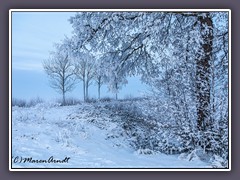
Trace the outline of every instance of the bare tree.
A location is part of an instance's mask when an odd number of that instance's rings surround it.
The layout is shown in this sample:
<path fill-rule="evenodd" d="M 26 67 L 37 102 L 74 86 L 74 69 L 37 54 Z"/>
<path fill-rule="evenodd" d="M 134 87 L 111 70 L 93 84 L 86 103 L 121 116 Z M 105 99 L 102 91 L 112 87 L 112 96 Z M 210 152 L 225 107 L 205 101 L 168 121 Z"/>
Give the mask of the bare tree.
<path fill-rule="evenodd" d="M 75 57 L 75 62 L 74 62 L 76 70 L 75 73 L 76 73 L 76 77 L 82 81 L 83 85 L 83 98 L 85 102 L 87 100 L 89 95 L 88 94 L 88 89 L 91 84 L 94 77 L 94 65 L 92 57 L 89 52 L 83 53 L 84 52 L 79 52 Z"/>
<path fill-rule="evenodd" d="M 97 57 L 99 58 L 95 57 L 94 70 L 94 78 L 95 84 L 97 85 L 98 97 L 99 101 L 101 97 L 101 88 L 104 83 L 105 83 L 106 77 L 106 72 L 105 65 L 106 67 L 105 63 L 106 64 L 103 57 Z"/>
<path fill-rule="evenodd" d="M 101 97 L 101 87 L 103 84 L 104 83 L 102 75 L 98 74 L 95 76 L 95 80 L 98 88 L 98 97 L 99 101 Z"/>
<path fill-rule="evenodd" d="M 45 71 L 50 79 L 50 85 L 53 89 L 62 94 L 62 105 L 66 105 L 66 101 L 65 97 L 66 93 L 72 91 L 76 84 L 75 69 L 74 65 L 71 59 L 70 60 L 69 52 L 67 47 L 64 43 L 62 44 L 56 44 L 55 47 L 55 51 L 51 53 L 49 59 L 48 59 L 43 62 L 43 66 Z"/>

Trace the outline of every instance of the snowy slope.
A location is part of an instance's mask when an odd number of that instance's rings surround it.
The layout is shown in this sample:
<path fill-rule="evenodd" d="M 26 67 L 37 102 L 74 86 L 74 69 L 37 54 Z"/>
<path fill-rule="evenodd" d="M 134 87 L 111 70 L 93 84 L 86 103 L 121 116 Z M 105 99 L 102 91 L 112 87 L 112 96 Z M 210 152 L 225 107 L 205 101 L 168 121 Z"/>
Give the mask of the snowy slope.
<path fill-rule="evenodd" d="M 122 130 L 116 122 L 119 117 L 115 116 L 115 122 L 109 110 L 100 107 L 97 109 L 91 104 L 83 104 L 72 106 L 66 106 L 64 107 L 52 104 L 39 104 L 34 107 L 27 108 L 13 107 L 12 112 L 12 167 L 15 168 L 211 168 L 210 165 L 197 159 L 190 161 L 179 158 L 179 155 L 168 155 L 159 153 L 146 155 L 137 153 L 129 144 L 127 139 L 124 135 L 120 133 Z M 54 159 L 62 160 L 67 157 L 70 157 L 68 163 L 20 163 L 20 158 L 31 158 L 37 160 L 48 160 L 52 155 Z"/>

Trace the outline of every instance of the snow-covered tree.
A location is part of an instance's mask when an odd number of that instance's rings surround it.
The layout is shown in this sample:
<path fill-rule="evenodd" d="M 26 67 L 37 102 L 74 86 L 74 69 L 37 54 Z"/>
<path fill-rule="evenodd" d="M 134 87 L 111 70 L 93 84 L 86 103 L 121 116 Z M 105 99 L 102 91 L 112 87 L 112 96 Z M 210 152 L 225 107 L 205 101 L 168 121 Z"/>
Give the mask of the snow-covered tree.
<path fill-rule="evenodd" d="M 86 52 L 79 52 L 74 55 L 74 63 L 76 70 L 75 69 L 76 77 L 82 81 L 83 89 L 83 95 L 84 101 L 88 100 L 89 97 L 88 92 L 89 87 L 91 84 L 94 77 L 94 60 L 92 55 L 87 51 L 88 52 L 84 51 Z"/>
<path fill-rule="evenodd" d="M 49 59 L 45 60 L 43 64 L 44 69 L 48 76 L 50 80 L 50 85 L 53 89 L 62 94 L 62 105 L 66 105 L 66 93 L 72 91 L 76 84 L 75 69 L 74 63 L 70 55 L 71 54 L 65 40 L 61 43 L 57 44 L 55 44 L 55 51 L 51 52 L 50 55 Z"/>
<path fill-rule="evenodd" d="M 99 101 L 101 97 L 101 88 L 104 83 L 105 77 L 106 77 L 105 72 L 106 74 L 105 69 L 104 59 L 98 56 L 97 58 L 95 55 L 94 71 L 94 79 L 97 86 L 98 97 Z"/>
<path fill-rule="evenodd" d="M 115 98 L 116 100 L 118 99 L 118 95 L 119 91 L 122 87 L 123 85 L 127 84 L 126 73 L 127 72 L 122 71 L 122 70 L 119 66 L 119 59 L 113 59 L 112 58 L 105 61 L 108 67 L 104 70 L 106 70 L 105 75 L 105 80 L 108 87 L 109 91 L 115 94 Z"/>
<path fill-rule="evenodd" d="M 150 85 L 153 89 L 155 98 L 158 103 L 158 110 L 162 106 L 161 102 L 164 100 L 168 107 L 161 118 L 170 120 L 174 119 L 174 123 L 178 126 L 177 130 L 182 129 L 184 136 L 180 137 L 186 140 L 190 138 L 193 146 L 198 145 L 204 147 L 204 149 L 213 149 L 214 143 L 212 142 L 215 137 L 216 128 L 221 129 L 227 127 L 228 117 L 228 12 L 82 12 L 71 18 L 70 21 L 76 34 L 80 37 L 79 46 L 83 47 L 88 44 L 95 48 L 103 54 L 105 67 L 109 67 L 105 70 L 108 79 L 107 83 L 112 91 L 117 92 L 120 83 L 125 84 L 128 76 L 136 75 L 141 75 L 142 80 Z M 227 139 L 226 131 L 220 135 Z M 214 137 L 210 142 L 208 135 Z M 179 131 L 174 134 L 181 134 Z M 163 114 L 160 109 L 159 114 Z M 202 137 L 199 140 L 198 135 Z"/>
<path fill-rule="evenodd" d="M 92 44 L 107 56 L 112 58 L 114 62 L 114 66 L 118 68 L 113 71 L 121 72 L 122 77 L 130 75 L 141 74 L 143 79 L 151 85 L 155 84 L 155 80 L 159 81 L 161 78 L 159 74 L 160 71 L 170 74 L 174 74 L 178 71 L 178 76 L 186 76 L 187 80 L 183 80 L 185 87 L 191 85 L 190 89 L 188 88 L 187 92 L 183 89 L 185 95 L 191 93 L 192 99 L 194 99 L 197 113 L 197 122 L 199 129 L 204 130 L 209 122 L 210 112 L 210 93 L 211 89 L 210 85 L 211 75 L 210 71 L 212 63 L 213 51 L 212 53 L 213 46 L 212 42 L 213 38 L 213 23 L 214 13 L 204 12 L 86 12 L 78 14 L 70 20 L 76 33 L 77 31 L 82 36 L 81 46 L 87 43 Z M 169 59 L 170 67 L 161 67 L 162 59 Z M 175 82 L 165 81 L 169 85 Z M 149 81 L 149 79 L 154 79 L 154 81 Z M 175 87 L 173 91 L 177 91 Z"/>

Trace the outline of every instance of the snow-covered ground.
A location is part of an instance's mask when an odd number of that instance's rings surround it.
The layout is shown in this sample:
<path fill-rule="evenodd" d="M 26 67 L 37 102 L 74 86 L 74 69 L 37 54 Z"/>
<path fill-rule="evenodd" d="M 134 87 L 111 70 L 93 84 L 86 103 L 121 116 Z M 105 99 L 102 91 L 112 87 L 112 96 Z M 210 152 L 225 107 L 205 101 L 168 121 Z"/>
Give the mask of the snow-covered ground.
<path fill-rule="evenodd" d="M 150 154 L 143 154 L 139 153 L 130 146 L 126 137 L 120 133 L 122 131 L 117 122 L 117 115 L 114 121 L 110 111 L 101 107 L 97 108 L 91 104 L 81 104 L 73 106 L 61 106 L 46 103 L 39 104 L 34 107 L 27 108 L 13 107 L 12 110 L 12 167 L 15 168 L 211 168 L 211 165 L 196 158 L 190 161 L 178 155 L 168 155 L 160 153 Z M 32 160 L 47 160 L 51 157 L 56 160 L 63 160 L 70 157 L 69 162 L 59 163 L 37 163 L 23 162 L 24 158 L 32 158 Z"/>

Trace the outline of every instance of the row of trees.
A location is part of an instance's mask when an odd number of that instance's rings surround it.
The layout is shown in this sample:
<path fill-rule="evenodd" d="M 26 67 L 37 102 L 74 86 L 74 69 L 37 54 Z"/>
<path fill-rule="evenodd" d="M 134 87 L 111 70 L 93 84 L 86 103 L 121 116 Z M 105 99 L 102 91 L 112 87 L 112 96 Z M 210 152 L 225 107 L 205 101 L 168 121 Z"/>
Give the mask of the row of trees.
<path fill-rule="evenodd" d="M 43 64 L 45 71 L 50 78 L 50 83 L 51 87 L 57 91 L 62 94 L 62 104 L 65 105 L 66 101 L 66 93 L 72 91 L 75 87 L 79 80 L 82 81 L 83 87 L 83 94 L 84 102 L 88 97 L 88 89 L 94 79 L 98 85 L 99 97 L 100 99 L 100 88 L 103 83 L 102 77 L 100 73 L 97 69 L 97 61 L 96 60 L 87 49 L 76 52 L 77 51 L 73 45 L 74 45 L 71 39 L 66 38 L 60 43 L 55 45 L 55 51 L 51 52 L 50 58 L 44 61 Z"/>
<path fill-rule="evenodd" d="M 73 32 L 72 37 L 64 39 L 61 44 L 56 44 L 56 50 L 51 54 L 51 58 L 44 62 L 44 68 L 52 80 L 52 87 L 60 90 L 63 96 L 63 105 L 65 101 L 65 93 L 73 88 L 77 78 L 81 80 L 83 84 L 84 99 L 88 99 L 88 88 L 94 79 L 98 86 L 98 96 L 100 99 L 100 88 L 103 83 L 107 83 L 109 90 L 117 94 L 122 85 L 127 83 L 127 76 L 140 75 L 142 80 L 151 86 L 155 97 L 166 99 L 170 108 L 174 109 L 172 116 L 178 123 L 193 127 L 202 132 L 212 129 L 222 121 L 227 124 L 228 118 L 228 12 L 79 12 L 69 20 L 73 28 Z"/>
<path fill-rule="evenodd" d="M 77 83 L 82 82 L 83 91 L 83 97 L 84 101 L 87 101 L 89 97 L 88 93 L 89 91 L 89 86 L 94 83 L 97 85 L 98 99 L 100 99 L 101 95 L 101 88 L 104 83 L 108 84 L 108 89 L 113 93 L 115 93 L 116 99 L 120 89 L 121 89 L 122 85 L 127 83 L 127 74 L 123 75 L 123 71 L 118 71 L 119 65 L 117 61 L 111 59 L 97 51 L 96 52 L 96 48 L 91 47 L 89 44 L 85 46 L 79 46 L 79 39 L 75 35 L 71 38 L 66 38 L 60 43 L 54 44 L 55 50 L 50 53 L 49 59 L 43 61 L 43 66 L 45 71 L 50 79 L 50 86 L 62 95 L 62 105 L 66 105 L 66 93 L 71 91 L 75 88 Z"/>

